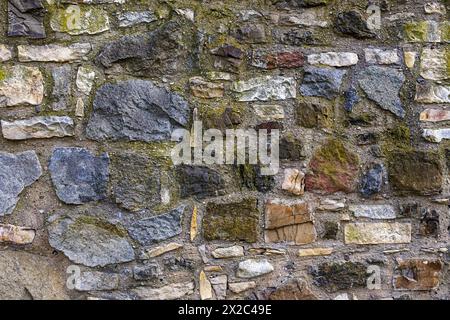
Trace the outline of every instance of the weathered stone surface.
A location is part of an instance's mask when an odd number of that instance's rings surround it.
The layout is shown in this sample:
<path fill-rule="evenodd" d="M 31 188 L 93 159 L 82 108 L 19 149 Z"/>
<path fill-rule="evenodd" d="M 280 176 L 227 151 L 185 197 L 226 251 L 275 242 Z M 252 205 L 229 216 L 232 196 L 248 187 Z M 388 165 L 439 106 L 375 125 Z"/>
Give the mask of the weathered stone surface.
<path fill-rule="evenodd" d="M 256 190 L 261 192 L 265 192 L 269 191 L 273 189 L 275 184 L 275 180 L 273 176 L 267 175 L 261 175 L 261 166 L 255 165 L 246 164 L 244 165 L 239 165 L 238 169 L 241 180 L 241 184 L 250 190 Z"/>
<path fill-rule="evenodd" d="M 277 1 L 272 1 L 278 6 L 281 8 L 295 8 L 312 7 L 326 5 L 332 2 L 332 0 L 275 0 Z"/>
<path fill-rule="evenodd" d="M 446 8 L 444 4 L 436 2 L 429 2 L 425 4 L 424 5 L 424 9 L 425 13 L 429 14 L 433 14 L 435 13 L 445 15 L 446 11 Z"/>
<path fill-rule="evenodd" d="M 129 27 L 145 23 L 150 23 L 154 21 L 159 20 L 158 19 L 154 12 L 150 11 L 127 11 L 129 12 L 125 12 L 118 15 L 119 25 L 121 27 Z"/>
<path fill-rule="evenodd" d="M 298 68 L 304 66 L 304 56 L 302 52 L 293 50 L 291 51 L 285 51 L 277 50 L 273 51 L 257 50 L 253 50 L 251 58 L 251 64 L 256 67 L 269 70 L 279 68 Z"/>
<path fill-rule="evenodd" d="M 282 185 L 282 189 L 287 191 L 295 195 L 300 195 L 304 194 L 305 180 L 305 174 L 302 172 L 296 169 L 286 169 L 285 171 L 285 175 L 284 180 Z"/>
<path fill-rule="evenodd" d="M 259 213 L 257 207 L 257 200 L 250 197 L 239 202 L 233 202 L 224 204 L 211 202 L 207 203 L 206 212 L 203 221 L 203 233 L 206 240 L 218 240 L 237 241 L 256 242 L 258 235 L 258 231 Z"/>
<path fill-rule="evenodd" d="M 189 81 L 192 94 L 196 97 L 208 99 L 214 98 L 218 98 L 223 97 L 224 93 L 224 85 L 222 84 L 205 81 L 202 77 L 192 77 Z"/>
<path fill-rule="evenodd" d="M 33 139 L 74 136 L 74 121 L 69 117 L 50 116 L 48 117 L 34 117 L 29 119 L 12 121 L 12 122 L 1 120 L 2 133 L 4 138 L 10 140 L 18 140 Z"/>
<path fill-rule="evenodd" d="M 70 102 L 71 92 L 71 76 L 72 70 L 70 65 L 65 65 L 52 68 L 53 87 L 52 94 L 54 101 L 52 104 L 52 109 L 58 111 L 67 109 Z"/>
<path fill-rule="evenodd" d="M 320 256 L 325 256 L 329 255 L 333 253 L 333 248 L 309 248 L 307 249 L 299 249 L 298 254 L 299 257 Z"/>
<path fill-rule="evenodd" d="M 261 276 L 270 273 L 274 271 L 274 267 L 265 259 L 259 260 L 253 259 L 249 259 L 239 263 L 237 273 L 237 277 L 244 278 L 252 278 Z"/>
<path fill-rule="evenodd" d="M 446 121 L 450 121 L 450 110 L 434 109 L 429 108 L 420 113 L 420 121 L 427 122 L 435 122 Z"/>
<path fill-rule="evenodd" d="M 311 160 L 309 165 L 311 172 L 306 175 L 306 190 L 320 190 L 328 193 L 332 193 L 340 191 L 347 192 L 347 193 L 353 191 L 355 187 L 355 178 L 359 163 L 358 156 L 346 148 L 342 142 L 334 139 L 330 140 L 316 151 Z"/>
<path fill-rule="evenodd" d="M 314 279 L 314 284 L 320 287 L 324 287 L 329 292 L 333 292 L 366 286 L 366 282 L 367 276 L 366 272 L 367 268 L 364 264 L 357 262 L 342 262 L 344 263 L 335 262 L 327 263 L 329 262 L 320 264 L 317 268 L 310 269 Z"/>
<path fill-rule="evenodd" d="M 416 52 L 406 51 L 408 52 L 404 52 L 404 57 L 405 65 L 410 69 L 414 68 L 416 60 L 417 54 L 417 52 Z"/>
<path fill-rule="evenodd" d="M 134 80 L 129 80 L 111 84 L 104 84 L 97 92 L 94 101 L 94 108 L 86 130 L 88 138 L 99 141 L 108 139 L 112 140 L 143 141 L 147 142 L 154 141 L 169 140 L 173 130 L 186 125 L 189 119 L 190 110 L 186 101 L 180 96 L 171 92 L 164 88 L 155 86 L 152 81 Z"/>
<path fill-rule="evenodd" d="M 0 152 L 0 216 L 6 215 L 12 213 L 19 199 L 20 193 L 27 187 L 33 184 L 42 174 L 42 169 L 36 154 L 34 151 L 27 151 L 16 154 L 11 154 L 3 152 Z"/>
<path fill-rule="evenodd" d="M 90 291 L 113 290 L 118 289 L 120 280 L 120 275 L 115 273 L 110 273 L 95 271 L 85 271 L 80 274 L 80 278 L 75 283 L 75 290 L 80 291 Z"/>
<path fill-rule="evenodd" d="M 284 119 L 285 117 L 284 109 L 282 106 L 278 105 L 254 105 L 253 107 L 254 113 L 259 122 L 275 121 L 279 121 Z"/>
<path fill-rule="evenodd" d="M 226 299 L 226 293 L 227 289 L 228 279 L 227 275 L 219 275 L 221 276 L 214 277 L 210 279 L 210 281 L 214 290 L 215 295 L 218 300 L 222 300 Z"/>
<path fill-rule="evenodd" d="M 246 81 L 238 81 L 233 83 L 232 90 L 238 94 L 238 100 L 243 102 L 250 101 L 259 101 L 282 100 L 291 99 L 296 97 L 296 84 L 294 78 L 278 76 L 265 76 L 263 77 L 254 78 Z"/>
<path fill-rule="evenodd" d="M 426 237 L 431 236 L 436 238 L 439 236 L 440 226 L 440 220 L 439 213 L 435 210 L 428 210 L 424 209 L 423 211 L 422 209 L 422 216 L 420 222 L 419 230 L 419 234 Z"/>
<path fill-rule="evenodd" d="M 212 291 L 212 287 L 211 283 L 208 279 L 204 271 L 203 270 L 200 272 L 199 279 L 199 291 L 201 300 L 208 300 L 212 299 L 213 295 Z"/>
<path fill-rule="evenodd" d="M 0 62 L 4 62 L 9 60 L 12 59 L 12 53 L 11 48 L 3 44 L 0 44 Z"/>
<path fill-rule="evenodd" d="M 396 49 L 392 50 L 386 50 L 374 48 L 366 48 L 365 50 L 364 48 L 366 62 L 373 64 L 381 64 L 383 65 L 398 64 L 400 63 L 400 59 L 398 55 L 398 53 Z"/>
<path fill-rule="evenodd" d="M 280 141 L 279 152 L 280 159 L 285 160 L 297 161 L 302 159 L 304 156 L 303 149 L 303 145 L 302 141 L 294 137 L 291 133 L 287 133 L 286 135 L 282 137 Z"/>
<path fill-rule="evenodd" d="M 0 224 L 0 243 L 4 242 L 9 243 L 21 245 L 28 244 L 32 243 L 34 239 L 36 233 L 34 229 L 4 224 Z"/>
<path fill-rule="evenodd" d="M 366 22 L 360 13 L 356 11 L 345 11 L 347 12 L 342 12 L 337 15 L 334 26 L 337 31 L 343 34 L 352 36 L 359 39 L 369 38 L 373 38 L 376 36 L 368 27 Z"/>
<path fill-rule="evenodd" d="M 17 65 L 10 67 L 4 67 L 0 66 L 0 107 L 11 106 L 22 104 L 26 104 L 37 105 L 41 104 L 44 96 L 44 86 L 42 73 L 37 67 L 28 67 Z"/>
<path fill-rule="evenodd" d="M 395 190 L 402 193 L 408 192 L 426 195 L 439 193 L 442 189 L 443 178 L 442 173 L 443 168 L 438 154 L 432 152 L 416 151 L 405 152 L 399 151 L 394 153 L 390 156 L 389 163 L 389 179 L 390 183 Z"/>
<path fill-rule="evenodd" d="M 64 300 L 69 298 L 66 291 L 66 285 L 67 275 L 64 271 L 60 269 L 60 263 L 53 257 L 37 255 L 20 251 L 1 250 L 0 253 L 0 298 L 3 300 L 23 300 L 27 299 L 42 300 Z"/>
<path fill-rule="evenodd" d="M 97 62 L 106 68 L 110 68 L 115 64 L 120 64 L 124 67 L 126 71 L 136 76 L 147 76 L 150 74 L 174 75 L 192 69 L 196 60 L 194 46 L 196 42 L 192 26 L 179 19 L 176 21 L 170 21 L 153 31 L 144 34 L 128 35 L 113 41 L 108 44 L 102 49 L 97 57 Z"/>
<path fill-rule="evenodd" d="M 46 35 L 44 25 L 44 8 L 41 0 L 8 0 L 8 36 L 12 37 L 17 36 L 26 36 L 32 38 L 45 38 Z"/>
<path fill-rule="evenodd" d="M 111 184 L 113 197 L 118 205 L 132 212 L 150 208 L 161 203 L 161 198 L 160 193 L 161 189 L 160 182 L 160 173 L 154 162 L 142 155 L 135 153 L 124 152 L 114 155 L 111 160 Z"/>
<path fill-rule="evenodd" d="M 267 42 L 266 41 L 266 34 L 264 26 L 265 25 L 252 23 L 253 24 L 243 24 L 241 25 L 232 33 L 235 38 L 242 42 L 254 44 Z"/>
<path fill-rule="evenodd" d="M 405 80 L 403 73 L 399 70 L 385 67 L 371 66 L 367 68 L 360 74 L 358 79 L 360 87 L 364 90 L 368 98 L 378 104 L 382 109 L 387 110 L 399 117 L 403 118 L 405 114 L 402 103 L 399 97 L 399 93 Z"/>
<path fill-rule="evenodd" d="M 19 61 L 24 62 L 38 61 L 39 62 L 71 62 L 80 60 L 87 56 L 87 54 L 91 51 L 92 47 L 90 43 L 76 43 L 66 46 L 52 44 L 39 46 L 31 45 L 20 45 L 17 47 L 18 51 L 18 57 Z"/>
<path fill-rule="evenodd" d="M 321 103 L 304 103 L 300 104 L 296 110 L 297 122 L 300 126 L 308 128 L 330 128 L 333 123 L 334 115 L 333 106 L 329 104 Z"/>
<path fill-rule="evenodd" d="M 378 244 L 401 243 L 407 243 L 411 242 L 411 223 L 392 223 L 378 222 L 376 223 L 350 223 L 345 225 L 344 233 L 345 243 L 348 244 Z"/>
<path fill-rule="evenodd" d="M 145 254 L 148 258 L 152 258 L 157 257 L 169 252 L 182 248 L 184 246 L 181 244 L 173 242 L 172 242 L 165 245 L 159 246 L 146 250 Z"/>
<path fill-rule="evenodd" d="M 305 67 L 305 74 L 300 89 L 301 94 L 307 96 L 311 96 L 324 97 L 331 100 L 337 97 L 340 91 L 341 84 L 346 73 L 346 70 L 341 70 L 329 68 Z"/>
<path fill-rule="evenodd" d="M 378 219 L 396 219 L 396 212 L 395 208 L 391 205 L 350 205 L 348 210 L 353 213 L 355 217 L 359 218 L 361 217 L 365 218 Z"/>
<path fill-rule="evenodd" d="M 225 187 L 224 181 L 219 172 L 205 167 L 181 165 L 176 167 L 176 175 L 180 185 L 180 196 L 183 198 L 194 196 L 200 199 L 212 196 L 217 196 Z"/>
<path fill-rule="evenodd" d="M 448 50 L 444 49 L 434 49 L 424 48 L 422 53 L 421 58 L 420 74 L 423 78 L 431 80 L 444 80 L 450 78 L 449 67 L 450 62 L 449 57 L 450 54 Z"/>
<path fill-rule="evenodd" d="M 181 221 L 185 207 L 181 206 L 169 212 L 137 221 L 128 226 L 127 229 L 131 237 L 137 241 L 142 245 L 150 245 L 179 235 L 182 231 Z"/>
<path fill-rule="evenodd" d="M 211 253 L 214 258 L 218 259 L 231 258 L 240 257 L 244 256 L 244 248 L 241 246 L 231 246 L 233 247 L 228 247 L 218 248 L 212 251 Z"/>
<path fill-rule="evenodd" d="M 443 267 L 442 261 L 437 260 L 412 259 L 408 260 L 400 260 L 397 268 L 399 275 L 394 276 L 394 290 L 431 290 L 435 289 L 439 286 L 441 274 Z"/>
<path fill-rule="evenodd" d="M 135 280 L 142 281 L 155 280 L 162 275 L 162 271 L 158 263 L 156 262 L 150 262 L 143 265 L 139 265 L 134 267 L 133 270 L 133 277 Z"/>
<path fill-rule="evenodd" d="M 82 6 L 72 5 L 65 8 L 57 8 L 51 11 L 50 25 L 53 31 L 75 35 L 87 34 L 91 35 L 104 32 L 110 29 L 110 24 L 107 11 L 104 10 L 99 7 L 91 6 Z"/>
<path fill-rule="evenodd" d="M 318 300 L 318 298 L 310 289 L 307 284 L 305 280 L 292 280 L 278 287 L 272 292 L 268 295 L 268 300 Z"/>
<path fill-rule="evenodd" d="M 305 244 L 314 242 L 317 236 L 316 232 L 308 204 L 304 202 L 301 202 L 290 205 L 274 202 L 273 201 L 267 203 L 265 208 L 266 220 L 265 226 L 266 230 L 265 234 L 266 242 L 293 242 L 297 244 Z"/>
<path fill-rule="evenodd" d="M 271 14 L 270 19 L 275 23 L 284 26 L 294 26 L 315 27 L 319 27 L 323 28 L 327 27 L 329 23 L 325 19 L 324 15 L 324 11 L 314 10 L 305 10 L 307 11 L 302 11 L 294 13 L 283 13 L 279 14 L 275 13 Z"/>
<path fill-rule="evenodd" d="M 49 169 L 53 184 L 56 190 L 56 194 L 61 201 L 70 204 L 80 204 L 88 202 L 101 200 L 106 197 L 107 186 L 109 175 L 109 157 L 106 153 L 96 158 L 89 150 L 81 148 L 55 148 L 50 160 Z"/>
<path fill-rule="evenodd" d="M 229 283 L 228 286 L 231 292 L 235 293 L 239 293 L 252 289 L 256 288 L 256 282 L 252 281 L 248 281 L 250 282 L 241 282 Z"/>
<path fill-rule="evenodd" d="M 430 83 L 418 83 L 416 87 L 416 92 L 415 101 L 422 103 L 450 103 L 450 86 L 434 84 Z"/>
<path fill-rule="evenodd" d="M 170 300 L 179 299 L 194 293 L 195 284 L 192 280 L 188 282 L 171 284 L 160 288 L 140 287 L 133 289 L 132 292 L 137 295 L 138 298 L 142 300 Z"/>
<path fill-rule="evenodd" d="M 325 65 L 333 67 L 343 67 L 355 65 L 358 63 L 358 55 L 354 53 L 348 52 L 328 52 L 326 53 L 314 54 L 308 55 L 308 63 L 314 65 L 318 64 L 319 65 Z"/>
<path fill-rule="evenodd" d="M 82 66 L 78 68 L 78 69 L 76 81 L 77 88 L 85 95 L 89 95 L 92 89 L 96 75 L 95 71 L 91 68 Z"/>
<path fill-rule="evenodd" d="M 423 134 L 422 136 L 427 140 L 431 142 L 439 143 L 443 140 L 450 140 L 450 128 L 446 128 L 442 129 L 424 129 Z"/>
<path fill-rule="evenodd" d="M 380 192 L 383 186 L 383 181 L 384 169 L 383 165 L 379 164 L 375 164 L 369 168 L 361 178 L 360 187 L 360 191 L 362 195 L 368 197 L 372 195 L 376 194 Z"/>
<path fill-rule="evenodd" d="M 74 215 L 62 214 L 50 216 L 48 223 L 49 242 L 52 247 L 64 253 L 71 261 L 91 267 L 102 266 L 113 264 L 122 263 L 134 260 L 135 256 L 133 248 L 128 240 L 126 231 L 121 226 L 92 216 L 76 214 Z"/>
<path fill-rule="evenodd" d="M 330 199 L 322 199 L 317 209 L 317 210 L 324 211 L 330 211 L 335 212 L 343 210 L 346 207 L 345 200 L 341 201 Z"/>

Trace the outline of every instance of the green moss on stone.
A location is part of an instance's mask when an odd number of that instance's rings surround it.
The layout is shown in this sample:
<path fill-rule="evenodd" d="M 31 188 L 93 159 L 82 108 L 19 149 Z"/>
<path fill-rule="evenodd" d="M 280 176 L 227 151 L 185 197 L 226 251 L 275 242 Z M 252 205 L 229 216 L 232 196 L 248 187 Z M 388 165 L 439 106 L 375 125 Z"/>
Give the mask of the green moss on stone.
<path fill-rule="evenodd" d="M 397 126 L 386 131 L 383 136 L 383 140 L 382 149 L 384 154 L 387 155 L 392 152 L 398 150 L 402 150 L 407 151 L 412 150 L 411 141 L 410 142 L 411 137 L 410 128 L 403 124 Z"/>
<path fill-rule="evenodd" d="M 405 35 L 408 41 L 417 42 L 423 42 L 427 40 L 428 28 L 428 24 L 425 20 L 420 22 L 410 22 L 405 24 L 404 27 Z"/>

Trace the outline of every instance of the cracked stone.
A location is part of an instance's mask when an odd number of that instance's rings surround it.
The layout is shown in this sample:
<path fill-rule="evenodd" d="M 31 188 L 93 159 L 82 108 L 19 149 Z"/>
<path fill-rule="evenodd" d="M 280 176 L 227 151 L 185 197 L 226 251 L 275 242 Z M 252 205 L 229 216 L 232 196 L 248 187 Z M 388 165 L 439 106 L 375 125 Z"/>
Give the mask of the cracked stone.
<path fill-rule="evenodd" d="M 50 117 L 34 117 L 29 119 L 12 121 L 12 122 L 1 120 L 2 133 L 5 139 L 12 140 L 38 139 L 45 138 L 74 136 L 74 121 L 69 117 L 48 116 Z"/>

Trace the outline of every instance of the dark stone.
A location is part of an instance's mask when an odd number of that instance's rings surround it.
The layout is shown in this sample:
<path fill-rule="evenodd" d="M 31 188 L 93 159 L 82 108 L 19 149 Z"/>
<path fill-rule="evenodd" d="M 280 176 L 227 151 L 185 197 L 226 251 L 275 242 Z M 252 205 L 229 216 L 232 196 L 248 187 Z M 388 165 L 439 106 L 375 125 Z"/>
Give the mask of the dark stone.
<path fill-rule="evenodd" d="M 217 110 L 211 110 L 210 113 L 207 109 L 202 115 L 202 118 L 204 122 L 204 129 L 218 129 L 225 133 L 225 129 L 232 128 L 242 122 L 241 118 L 241 114 L 235 109 L 230 107 L 226 107 L 223 111 L 218 113 Z"/>
<path fill-rule="evenodd" d="M 363 126 L 368 127 L 366 126 L 371 126 L 373 119 L 374 121 L 374 116 L 370 114 L 366 113 L 360 115 L 356 114 L 349 114 L 349 117 L 348 122 L 350 125 L 359 126 Z"/>
<path fill-rule="evenodd" d="M 99 54 L 96 61 L 106 68 L 112 67 L 114 63 L 119 63 L 131 74 L 141 76 L 180 74 L 193 68 L 197 63 L 195 32 L 191 23 L 181 19 L 175 21 L 170 21 L 153 31 L 144 34 L 130 35 L 125 36 L 106 45 Z"/>
<path fill-rule="evenodd" d="M 312 96 L 323 97 L 331 100 L 332 99 L 336 98 L 339 94 L 343 78 L 347 71 L 339 69 L 324 68 L 310 67 L 306 67 L 303 81 L 300 87 L 300 91 L 302 95 L 308 96 Z"/>
<path fill-rule="evenodd" d="M 8 0 L 8 36 L 12 37 L 17 36 L 24 36 L 32 38 L 45 38 L 44 17 L 44 8 L 41 0 Z"/>
<path fill-rule="evenodd" d="M 267 132 L 269 135 L 271 132 L 271 130 L 283 130 L 283 123 L 275 121 L 268 121 L 270 122 L 266 122 L 260 123 L 255 126 L 255 130 L 260 130 L 264 129 L 268 131 Z"/>
<path fill-rule="evenodd" d="M 359 76 L 359 84 L 366 94 L 369 99 L 375 102 L 383 109 L 391 112 L 402 119 L 405 115 L 405 110 L 403 109 L 403 105 L 399 97 L 399 93 L 405 80 L 403 73 L 399 70 L 390 68 L 375 66 L 371 66 L 364 69 L 364 70 Z"/>
<path fill-rule="evenodd" d="M 339 223 L 334 221 L 325 221 L 324 224 L 324 231 L 322 237 L 323 239 L 330 240 L 336 240 L 339 229 Z"/>
<path fill-rule="evenodd" d="M 446 163 L 448 170 L 450 170 L 450 149 L 446 149 L 445 151 Z"/>
<path fill-rule="evenodd" d="M 240 49 L 232 45 L 226 44 L 219 47 L 212 49 L 211 52 L 215 55 L 226 58 L 242 59 L 244 54 L 244 52 Z"/>
<path fill-rule="evenodd" d="M 292 46 L 310 45 L 314 45 L 321 44 L 321 39 L 315 36 L 312 31 L 306 30 L 300 30 L 296 29 L 286 30 L 275 29 L 272 33 L 275 40 L 279 43 Z"/>
<path fill-rule="evenodd" d="M 310 103 L 304 103 L 299 106 L 296 110 L 297 120 L 298 125 L 307 128 L 329 128 L 332 126 L 333 116 L 333 110 L 332 106 L 328 104 Z"/>
<path fill-rule="evenodd" d="M 181 206 L 167 213 L 137 221 L 126 227 L 131 237 L 142 245 L 149 245 L 157 243 L 173 237 L 180 234 L 182 231 L 181 221 L 185 207 Z"/>
<path fill-rule="evenodd" d="M 332 2 L 332 0 L 275 0 L 272 2 L 278 6 L 276 7 L 285 8 L 294 8 L 313 7 L 325 5 L 326 5 Z"/>
<path fill-rule="evenodd" d="M 233 33 L 234 37 L 240 41 L 248 43 L 262 43 L 266 41 L 266 35 L 264 27 L 262 24 L 245 24 L 241 26 Z"/>
<path fill-rule="evenodd" d="M 374 38 L 376 35 L 368 28 L 367 23 L 359 12 L 355 11 L 349 11 L 343 12 L 338 14 L 335 21 L 335 29 L 340 32 L 344 34 L 352 36 L 359 39 L 370 38 Z"/>
<path fill-rule="evenodd" d="M 356 90 L 357 89 L 351 88 L 344 92 L 344 109 L 349 112 L 351 112 L 352 111 L 354 106 L 360 101 L 360 98 Z"/>
<path fill-rule="evenodd" d="M 420 207 L 418 203 L 408 203 L 400 206 L 400 213 L 401 217 L 410 218 L 417 218 L 419 217 Z"/>
<path fill-rule="evenodd" d="M 367 278 L 366 267 L 364 264 L 357 262 L 346 262 L 342 263 L 325 263 L 321 264 L 316 268 L 311 268 L 310 271 L 314 279 L 314 284 L 319 287 L 323 287 L 327 292 L 333 292 L 361 287 L 365 287 Z"/>
<path fill-rule="evenodd" d="M 306 157 L 304 155 L 303 152 L 303 143 L 299 140 L 295 138 L 292 134 L 286 134 L 285 136 L 281 138 L 279 148 L 279 156 L 281 160 L 285 160 L 298 161 Z"/>
<path fill-rule="evenodd" d="M 162 270 L 157 262 L 150 262 L 143 265 L 139 265 L 134 267 L 133 270 L 133 278 L 136 280 L 140 281 L 155 280 L 159 278 L 162 274 Z"/>
<path fill-rule="evenodd" d="M 129 80 L 114 84 L 110 83 L 104 85 L 97 91 L 93 105 L 93 111 L 87 126 L 86 133 L 89 139 L 100 141 L 110 139 L 110 140 L 141 141 L 149 142 L 153 141 L 170 140 L 173 130 L 187 125 L 191 111 L 186 101 L 179 95 L 171 92 L 164 88 L 155 86 L 152 81 L 134 80 Z"/>
<path fill-rule="evenodd" d="M 161 202 L 160 195 L 160 175 L 159 168 L 151 161 L 147 157 L 133 153 L 121 153 L 112 157 L 111 179 L 112 183 L 112 191 L 116 202 L 122 207 L 131 211 L 137 211 L 151 208 Z"/>
<path fill-rule="evenodd" d="M 167 270 L 173 271 L 188 270 L 192 271 L 195 270 L 195 265 L 193 261 L 182 257 L 167 257 L 169 258 L 164 258 L 163 262 L 164 266 Z"/>
<path fill-rule="evenodd" d="M 59 66 L 52 69 L 52 76 L 54 84 L 52 94 L 55 101 L 52 105 L 52 109 L 56 111 L 59 110 L 66 110 L 70 102 L 71 90 L 71 70 L 72 70 L 70 65 L 65 65 L 63 66 Z"/>
<path fill-rule="evenodd" d="M 209 241 L 214 240 L 237 241 L 256 242 L 258 237 L 259 212 L 257 206 L 257 200 L 253 198 L 247 198 L 239 202 L 225 203 L 217 203 L 209 202 L 206 207 L 206 212 L 203 218 L 203 230 L 204 238 Z"/>
<path fill-rule="evenodd" d="M 421 219 L 420 230 L 420 234 L 424 236 L 430 236 L 435 237 L 437 238 L 439 234 L 439 215 L 437 211 L 435 210 L 423 210 L 423 214 Z"/>
<path fill-rule="evenodd" d="M 368 133 L 364 133 L 360 134 L 356 137 L 358 145 L 371 145 L 376 144 L 378 139 L 378 135 L 376 133 L 370 132 L 366 132 Z"/>
<path fill-rule="evenodd" d="M 381 164 L 375 164 L 362 176 L 361 183 L 360 191 L 363 196 L 368 197 L 375 194 L 379 193 L 381 191 L 383 184 L 383 179 L 384 169 Z"/>
<path fill-rule="evenodd" d="M 389 157 L 389 180 L 394 190 L 400 193 L 411 193 L 415 194 L 428 195 L 440 193 L 442 191 L 443 177 L 443 169 L 441 163 L 439 153 L 420 151 L 394 151 Z"/>
<path fill-rule="evenodd" d="M 176 176 L 180 186 L 180 197 L 183 198 L 194 196 L 200 199 L 217 196 L 222 192 L 225 186 L 224 181 L 219 173 L 212 169 L 206 167 L 182 165 L 176 167 Z"/>
<path fill-rule="evenodd" d="M 69 204 L 81 204 L 86 202 L 103 200 L 106 196 L 109 172 L 109 156 L 105 153 L 96 158 L 92 153 L 85 149 L 81 148 L 56 148 L 51 157 L 49 167 L 50 175 L 58 197 L 62 201 Z"/>
<path fill-rule="evenodd" d="M 242 185 L 251 190 L 256 190 L 261 192 L 265 192 L 269 191 L 273 189 L 275 185 L 275 181 L 274 176 L 261 175 L 261 170 L 260 166 L 247 164 L 238 166 L 239 173 L 242 183 Z"/>

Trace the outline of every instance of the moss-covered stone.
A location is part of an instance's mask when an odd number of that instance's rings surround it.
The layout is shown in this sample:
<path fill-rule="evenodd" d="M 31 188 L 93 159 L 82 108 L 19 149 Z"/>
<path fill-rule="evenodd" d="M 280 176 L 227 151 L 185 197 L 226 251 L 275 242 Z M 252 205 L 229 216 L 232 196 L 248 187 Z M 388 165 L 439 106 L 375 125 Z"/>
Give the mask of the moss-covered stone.
<path fill-rule="evenodd" d="M 250 190 L 256 190 L 262 192 L 266 192 L 271 190 L 274 188 L 275 180 L 273 176 L 261 175 L 261 168 L 258 166 L 247 164 L 243 165 L 239 165 L 238 170 L 242 185 L 246 188 Z"/>
<path fill-rule="evenodd" d="M 51 18 L 50 23 L 51 27 L 54 31 L 66 33 L 73 35 L 88 34 L 97 34 L 109 30 L 110 28 L 108 13 L 104 10 L 98 7 L 79 5 L 72 5 L 65 8 L 50 7 Z"/>
<path fill-rule="evenodd" d="M 301 126 L 308 128 L 328 128 L 332 127 L 333 123 L 333 110 L 332 106 L 328 104 L 310 103 L 306 103 L 300 105 L 297 109 L 297 123 Z"/>
<path fill-rule="evenodd" d="M 384 132 L 383 137 L 382 149 L 385 155 L 386 155 L 397 150 L 402 150 L 407 151 L 412 150 L 411 141 L 411 135 L 409 127 L 403 124 L 401 124 L 389 129 Z"/>
<path fill-rule="evenodd" d="M 334 292 L 341 290 L 351 289 L 359 287 L 365 287 L 367 276 L 366 272 L 367 268 L 364 264 L 357 262 L 331 263 L 326 262 L 320 265 L 316 268 L 311 270 L 311 274 L 313 275 L 315 285 L 325 288 L 328 292 Z"/>
<path fill-rule="evenodd" d="M 294 136 L 290 131 L 282 137 L 280 141 L 279 152 L 280 159 L 285 160 L 297 161 L 302 159 L 305 157 L 303 153 L 303 145 L 302 141 L 294 137 Z"/>
<path fill-rule="evenodd" d="M 422 21 L 418 22 L 410 22 L 405 24 L 404 27 L 405 36 L 406 40 L 413 42 L 423 42 L 427 40 L 428 28 L 428 23 L 425 21 Z"/>

